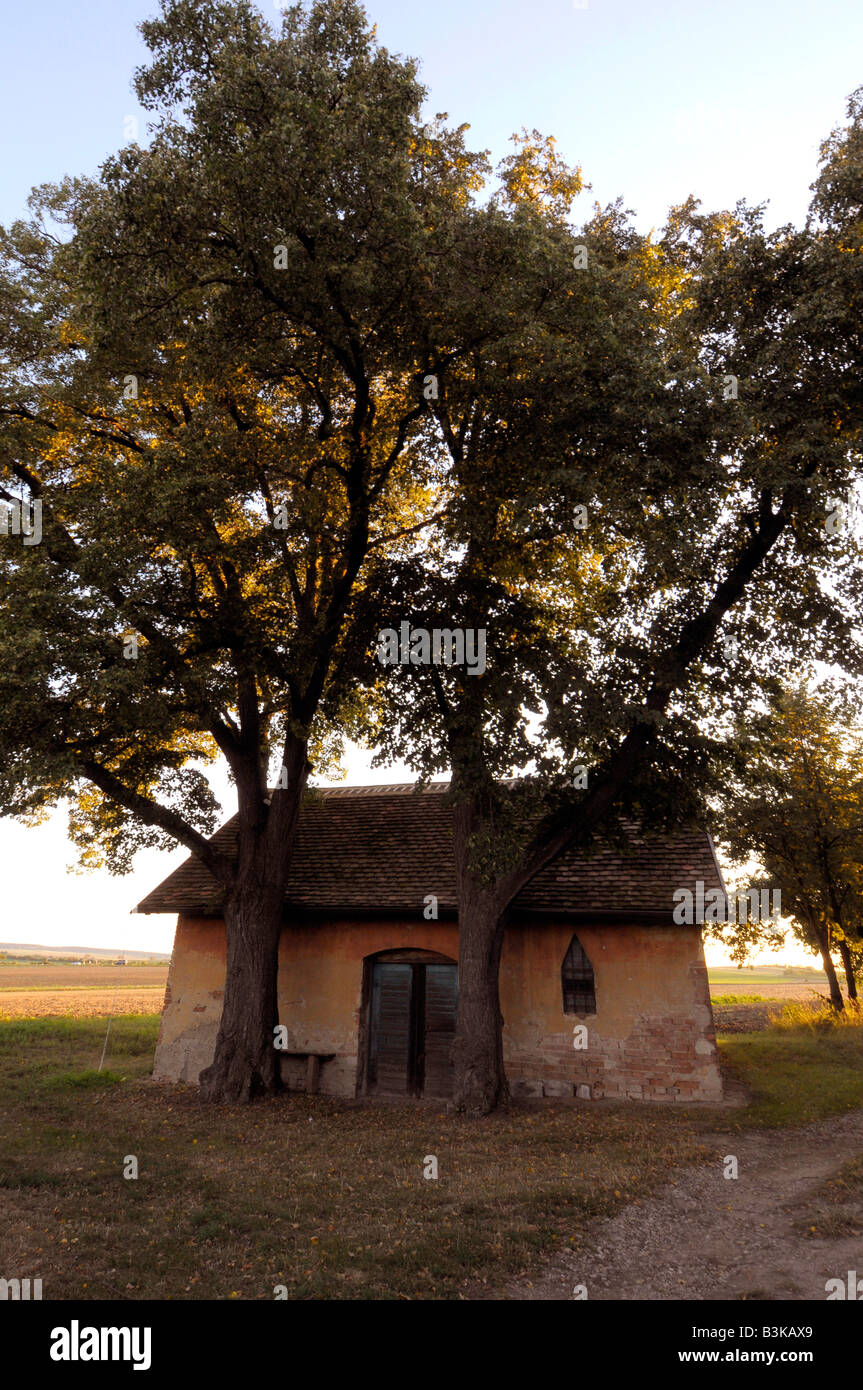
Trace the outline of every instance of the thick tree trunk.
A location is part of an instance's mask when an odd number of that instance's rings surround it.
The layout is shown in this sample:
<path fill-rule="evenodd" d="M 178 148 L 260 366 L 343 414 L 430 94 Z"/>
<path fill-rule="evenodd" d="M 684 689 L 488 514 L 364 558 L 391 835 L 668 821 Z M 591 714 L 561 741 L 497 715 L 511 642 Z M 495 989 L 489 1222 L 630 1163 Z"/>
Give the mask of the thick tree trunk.
<path fill-rule="evenodd" d="M 308 770 L 305 744 L 295 739 L 287 754 L 288 786 L 275 792 L 268 809 L 253 785 L 238 787 L 240 814 L 236 875 L 223 903 L 227 942 L 226 979 L 222 1013 L 212 1065 L 202 1071 L 199 1080 L 201 1097 L 212 1102 L 233 1103 L 247 1102 L 258 1096 L 275 1094 L 282 1089 L 279 1052 L 275 1046 L 275 1028 L 279 1021 L 277 999 L 279 942 L 284 923 L 284 895 Z"/>
<path fill-rule="evenodd" d="M 508 1100 L 508 1088 L 504 1069 L 502 1043 L 503 1018 L 500 1007 L 498 982 L 503 930 L 503 922 L 495 907 L 473 903 L 460 907 L 459 938 L 459 991 L 457 1024 L 453 1050 L 454 1068 L 454 1103 L 457 1109 L 476 1115 L 488 1113 Z"/>
<path fill-rule="evenodd" d="M 456 805 L 454 819 L 454 842 L 459 918 L 459 989 L 457 1023 L 453 1049 L 454 1071 L 454 1104 L 457 1109 L 473 1115 L 487 1114 L 509 1099 L 503 1060 L 502 1037 L 503 1020 L 499 998 L 499 969 L 504 927 L 499 900 L 493 888 L 480 883 L 469 869 L 468 841 L 479 825 L 479 815 L 474 805 Z"/>
<path fill-rule="evenodd" d="M 849 1000 L 856 1001 L 858 997 L 856 982 L 851 952 L 847 942 L 843 938 L 838 944 L 846 980 L 847 992 Z"/>
<path fill-rule="evenodd" d="M 213 1063 L 200 1076 L 201 1096 L 210 1101 L 247 1102 L 259 1095 L 276 1093 L 281 1087 L 279 1052 L 274 1048 L 275 1028 L 278 1022 L 277 996 L 278 950 L 283 920 L 282 894 L 275 894 L 264 884 L 239 881 L 224 906 L 227 941 L 227 965 L 223 1007 Z"/>

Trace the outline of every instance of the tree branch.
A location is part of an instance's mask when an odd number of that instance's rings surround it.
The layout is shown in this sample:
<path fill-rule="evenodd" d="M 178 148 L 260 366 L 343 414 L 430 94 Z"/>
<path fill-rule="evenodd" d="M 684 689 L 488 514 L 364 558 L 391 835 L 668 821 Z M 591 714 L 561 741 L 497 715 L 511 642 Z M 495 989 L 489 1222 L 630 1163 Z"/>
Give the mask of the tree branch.
<path fill-rule="evenodd" d="M 501 890 L 511 898 L 543 868 L 554 860 L 566 848 L 593 829 L 610 810 L 621 790 L 634 775 L 648 746 L 655 736 L 655 721 L 651 716 L 665 712 L 672 696 L 682 685 L 690 665 L 705 649 L 714 636 L 723 617 L 740 597 L 788 523 L 787 497 L 777 512 L 765 507 L 763 493 L 761 509 L 762 523 L 756 534 L 746 542 L 737 560 L 703 611 L 686 622 L 677 640 L 658 661 L 657 668 L 662 673 L 654 682 L 643 703 L 644 716 L 637 716 L 600 778 L 584 800 L 574 810 L 553 812 L 540 823 L 531 848 L 521 866 L 505 880 Z"/>
<path fill-rule="evenodd" d="M 176 813 L 145 796 L 128 788 L 110 771 L 93 760 L 85 759 L 76 762 L 82 774 L 105 794 L 131 812 L 140 819 L 165 831 L 191 851 L 223 885 L 230 886 L 234 872 L 232 861 Z"/>

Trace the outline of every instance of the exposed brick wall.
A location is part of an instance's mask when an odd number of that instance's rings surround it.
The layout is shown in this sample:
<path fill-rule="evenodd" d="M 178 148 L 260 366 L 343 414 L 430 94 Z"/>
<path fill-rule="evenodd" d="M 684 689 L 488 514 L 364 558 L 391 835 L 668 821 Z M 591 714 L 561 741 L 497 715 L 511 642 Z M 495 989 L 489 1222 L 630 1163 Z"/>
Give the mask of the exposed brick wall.
<path fill-rule="evenodd" d="M 685 1101 L 719 1098 L 721 1093 L 714 1054 L 699 1055 L 695 1047 L 703 1037 L 697 1023 L 682 1014 L 659 1017 L 639 1017 L 627 1039 L 606 1039 L 589 1027 L 587 1051 L 575 1051 L 569 1034 L 549 1035 L 542 1039 L 538 1056 L 510 1058 L 507 1068 L 513 1095 L 573 1096 L 581 1085 L 589 1087 L 590 1099 L 625 1098 L 642 1100 Z"/>

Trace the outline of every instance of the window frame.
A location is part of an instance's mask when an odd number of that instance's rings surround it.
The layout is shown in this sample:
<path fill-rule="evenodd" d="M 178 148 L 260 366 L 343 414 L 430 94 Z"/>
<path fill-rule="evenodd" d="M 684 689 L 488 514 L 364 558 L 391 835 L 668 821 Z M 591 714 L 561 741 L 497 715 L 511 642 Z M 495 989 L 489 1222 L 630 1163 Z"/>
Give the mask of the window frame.
<path fill-rule="evenodd" d="M 565 1015 L 585 1017 L 597 1014 L 595 972 L 588 955 L 577 935 L 573 933 L 565 954 L 561 967 L 561 982 L 563 1011 Z"/>

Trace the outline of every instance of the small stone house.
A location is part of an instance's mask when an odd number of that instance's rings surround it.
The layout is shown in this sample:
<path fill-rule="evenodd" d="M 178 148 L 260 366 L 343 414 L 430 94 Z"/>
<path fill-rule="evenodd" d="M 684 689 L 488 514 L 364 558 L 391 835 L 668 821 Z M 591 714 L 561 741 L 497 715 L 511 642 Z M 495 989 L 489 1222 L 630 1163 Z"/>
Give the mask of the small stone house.
<path fill-rule="evenodd" d="M 439 782 L 419 793 L 410 785 L 318 789 L 304 804 L 286 896 L 279 965 L 279 1021 L 288 1030 L 281 1068 L 288 1088 L 316 1090 L 335 1096 L 447 1096 L 452 1089 L 451 1046 L 456 1021 L 459 943 L 452 856 L 451 815 Z M 525 887 L 510 906 L 499 974 L 505 1063 L 512 1095 L 681 1101 L 720 1099 L 721 1087 L 700 926 L 674 923 L 674 892 L 703 883 L 707 891 L 724 887 L 710 837 L 696 829 L 653 837 L 631 828 L 627 853 L 602 845 L 591 854 L 564 852 Z M 138 912 L 179 914 L 154 1069 L 155 1078 L 194 1083 L 212 1059 L 224 990 L 226 948 L 218 885 L 200 861 L 191 856 L 139 905 Z M 215 838 L 227 850 L 236 829 L 231 820 Z"/>

